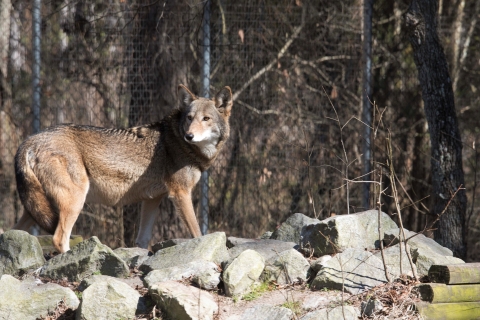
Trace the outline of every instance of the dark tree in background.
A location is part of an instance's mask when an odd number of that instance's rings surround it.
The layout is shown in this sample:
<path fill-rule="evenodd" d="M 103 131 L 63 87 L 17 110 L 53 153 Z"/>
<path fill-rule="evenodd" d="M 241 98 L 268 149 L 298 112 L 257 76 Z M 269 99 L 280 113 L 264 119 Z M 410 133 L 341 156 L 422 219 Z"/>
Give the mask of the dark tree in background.
<path fill-rule="evenodd" d="M 464 175 L 462 165 L 462 144 L 456 115 L 452 82 L 449 75 L 447 61 L 437 33 L 437 22 L 438 0 L 413 0 L 405 16 L 406 24 L 410 42 L 413 48 L 414 60 L 418 70 L 418 76 L 422 91 L 422 96 L 431 139 L 431 163 L 433 202 L 432 214 L 438 215 L 445 211 L 438 222 L 434 234 L 435 240 L 452 250 L 455 256 L 465 259 L 466 255 L 465 226 L 465 220 L 467 200 L 465 190 L 460 190 L 449 204 L 449 201 L 457 189 L 464 186 Z"/>

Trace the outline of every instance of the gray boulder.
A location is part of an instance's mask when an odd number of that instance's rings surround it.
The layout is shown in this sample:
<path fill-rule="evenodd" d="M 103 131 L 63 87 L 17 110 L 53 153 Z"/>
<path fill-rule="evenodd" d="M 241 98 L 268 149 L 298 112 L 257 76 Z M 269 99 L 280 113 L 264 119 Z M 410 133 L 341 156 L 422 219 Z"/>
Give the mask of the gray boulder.
<path fill-rule="evenodd" d="M 265 262 L 263 257 L 260 254 L 253 250 L 247 250 L 243 252 L 227 266 L 223 274 L 223 279 L 225 287 L 226 296 L 238 296 L 250 291 L 252 286 L 260 277 L 265 266 Z"/>
<path fill-rule="evenodd" d="M 307 273 L 310 265 L 306 259 L 296 249 L 291 249 L 279 253 L 277 257 L 268 261 L 262 274 L 262 279 L 265 281 L 274 281 L 278 284 L 283 285 L 283 284 L 302 283 L 306 282 L 307 278 Z"/>
<path fill-rule="evenodd" d="M 152 251 L 155 253 L 160 250 L 167 248 L 172 247 L 178 244 L 190 241 L 191 239 L 180 238 L 178 239 L 171 239 L 160 242 L 157 243 L 152 246 Z"/>
<path fill-rule="evenodd" d="M 263 304 L 259 304 L 245 310 L 241 317 L 242 320 L 289 320 L 293 318 L 294 314 L 290 309 L 283 307 L 267 305 Z"/>
<path fill-rule="evenodd" d="M 383 265 L 382 261 L 371 253 L 360 249 L 350 248 L 335 256 L 324 264 L 313 281 L 311 287 L 315 289 L 327 288 L 339 290 L 343 289 L 347 292 L 353 294 L 357 294 L 370 289 L 376 286 L 387 282 L 385 277 Z"/>
<path fill-rule="evenodd" d="M 302 320 L 316 320 L 320 319 L 325 320 L 356 320 L 360 317 L 360 313 L 358 309 L 352 306 L 339 306 L 332 309 L 326 309 L 318 310 L 308 313 L 299 319 Z"/>
<path fill-rule="evenodd" d="M 369 317 L 373 316 L 376 313 L 382 310 L 383 308 L 383 304 L 379 300 L 371 298 L 367 301 L 362 301 L 361 306 L 361 311 L 362 315 L 365 315 Z"/>
<path fill-rule="evenodd" d="M 374 249 L 379 246 L 378 225 L 378 210 L 370 210 L 368 211 L 347 215 L 341 215 L 328 218 L 316 224 L 311 224 L 304 227 L 301 232 L 302 240 L 302 248 L 311 248 L 314 255 L 318 257 L 323 255 L 341 252 L 348 248 Z M 388 230 L 397 227 L 395 223 L 387 214 L 382 212 L 381 218 L 382 230 Z"/>
<path fill-rule="evenodd" d="M 97 274 L 108 275 L 114 277 L 127 277 L 129 274 L 129 269 L 126 263 L 109 248 L 101 243 L 96 236 L 93 237 L 80 243 L 67 252 L 56 256 L 48 261 L 43 267 L 40 273 L 41 277 L 47 277 L 53 279 L 61 279 L 66 278 L 71 281 L 79 281 L 93 274 Z"/>
<path fill-rule="evenodd" d="M 306 216 L 301 213 L 295 213 L 282 223 L 279 228 L 274 231 L 270 238 L 273 239 L 289 242 L 293 242 L 300 245 L 300 240 L 302 228 L 307 225 L 320 223 L 320 220 Z"/>
<path fill-rule="evenodd" d="M 214 318 L 214 314 L 218 312 L 218 307 L 214 299 L 211 294 L 194 287 L 184 285 L 174 281 L 168 281 L 155 284 L 149 288 L 149 292 L 156 304 L 166 315 L 169 319 L 182 320 L 209 320 Z"/>
<path fill-rule="evenodd" d="M 57 284 L 51 283 L 44 284 L 31 278 L 23 281 L 18 280 L 9 275 L 3 275 L 0 279 L 0 319 L 11 319 L 34 320 L 38 318 L 47 316 L 48 312 L 54 310 L 62 299 L 67 306 L 74 310 L 79 306 L 79 301 L 75 294 L 71 289 L 63 287 Z"/>
<path fill-rule="evenodd" d="M 438 264 L 442 265 L 451 264 L 458 264 L 465 263 L 464 261 L 458 258 L 451 256 L 446 256 L 438 254 L 435 250 L 432 250 L 428 247 L 419 247 L 415 249 L 411 248 L 412 258 L 417 268 L 417 272 L 419 276 L 423 276 L 428 275 L 429 268 L 434 264 Z"/>
<path fill-rule="evenodd" d="M 197 238 L 157 251 L 154 255 L 150 257 L 138 268 L 146 274 L 156 269 L 163 269 L 183 265 L 195 260 L 205 260 L 220 264 L 224 261 L 228 260 L 229 256 L 227 251 L 226 242 L 226 236 L 224 232 L 217 232 Z"/>
<path fill-rule="evenodd" d="M 442 256 L 454 256 L 451 250 L 438 244 L 435 240 L 429 238 L 422 234 L 418 234 L 414 232 L 404 229 L 406 239 L 410 238 L 407 243 L 409 244 L 411 249 L 423 248 L 427 248 L 432 251 Z M 384 244 L 387 246 L 391 246 L 399 243 L 399 228 L 393 228 L 384 232 Z"/>
<path fill-rule="evenodd" d="M 128 266 L 132 268 L 139 267 L 143 262 L 147 260 L 149 256 L 149 252 L 147 249 L 135 247 L 136 248 L 118 248 L 112 251 L 116 254 L 123 260 L 125 261 Z"/>
<path fill-rule="evenodd" d="M 391 276 L 392 280 L 400 277 L 401 273 L 413 277 L 413 272 L 404 246 L 402 246 L 401 263 L 402 270 L 400 270 L 400 244 L 395 245 L 384 249 L 385 263 L 388 271 Z M 373 254 L 383 262 L 381 252 L 379 251 Z M 417 269 L 414 263 L 413 270 L 416 272 Z M 407 250 L 411 250 L 410 249 L 407 243 Z"/>
<path fill-rule="evenodd" d="M 332 257 L 333 256 L 328 255 L 324 255 L 315 260 L 313 260 L 310 262 L 310 266 L 312 270 L 316 273 L 321 269 L 325 262 L 329 261 Z"/>
<path fill-rule="evenodd" d="M 0 277 L 4 274 L 17 275 L 21 275 L 32 269 L 36 269 L 44 265 L 46 263 L 41 246 L 35 236 L 30 236 L 27 232 L 18 230 L 10 230 L 0 235 Z"/>
<path fill-rule="evenodd" d="M 196 260 L 186 264 L 162 269 L 154 270 L 149 273 L 144 279 L 145 286 L 149 288 L 153 285 L 157 283 L 171 280 L 174 281 L 180 280 L 191 277 L 193 282 L 197 284 L 201 288 L 208 290 L 215 290 L 220 282 L 220 271 L 218 266 L 214 263 L 210 261 L 200 260 Z"/>
<path fill-rule="evenodd" d="M 128 319 L 133 319 L 138 309 L 142 311 L 146 310 L 143 300 L 140 294 L 128 285 L 114 278 L 111 277 L 108 279 L 96 281 L 83 291 L 82 296 L 82 301 L 77 311 L 76 320 L 96 320 L 100 319 L 105 320 Z"/>
<path fill-rule="evenodd" d="M 281 252 L 295 248 L 299 248 L 297 244 L 292 242 L 286 242 L 278 240 L 266 239 L 257 239 L 246 242 L 240 243 L 236 245 L 228 251 L 230 258 L 229 262 L 246 250 L 254 250 L 263 256 L 264 260 L 266 261 L 276 257 Z"/>

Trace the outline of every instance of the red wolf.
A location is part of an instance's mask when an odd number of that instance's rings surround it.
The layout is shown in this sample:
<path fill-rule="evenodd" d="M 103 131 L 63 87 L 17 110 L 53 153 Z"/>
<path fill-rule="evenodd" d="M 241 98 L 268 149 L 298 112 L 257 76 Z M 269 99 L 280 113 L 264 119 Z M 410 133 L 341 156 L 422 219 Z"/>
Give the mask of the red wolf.
<path fill-rule="evenodd" d="M 113 206 L 130 204 L 142 201 L 140 225 L 136 243 L 139 247 L 147 248 L 152 235 L 153 227 L 161 199 L 167 196 L 171 199 L 178 213 L 194 238 L 202 235 L 196 219 L 191 197 L 192 189 L 199 180 L 201 173 L 212 165 L 229 135 L 229 119 L 233 103 L 231 88 L 225 87 L 211 99 L 197 97 L 181 84 L 178 89 L 180 106 L 160 122 L 126 129 L 113 129 L 67 124 L 49 128 L 26 139 L 19 148 L 15 157 L 15 166 L 17 189 L 25 209 L 24 214 L 14 228 L 26 230 L 35 221 L 46 231 L 54 234 L 52 243 L 61 254 L 69 250 L 69 239 L 73 227 L 85 202 L 98 203 Z"/>

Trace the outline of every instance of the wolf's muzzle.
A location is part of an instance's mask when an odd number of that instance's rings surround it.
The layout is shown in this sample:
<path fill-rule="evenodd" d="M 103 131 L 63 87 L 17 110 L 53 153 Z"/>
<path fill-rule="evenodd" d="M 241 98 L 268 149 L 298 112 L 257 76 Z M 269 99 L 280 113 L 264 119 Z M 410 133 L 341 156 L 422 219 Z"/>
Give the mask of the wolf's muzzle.
<path fill-rule="evenodd" d="M 192 141 L 194 137 L 195 136 L 191 133 L 186 133 L 188 134 L 185 134 L 184 138 L 188 141 Z"/>

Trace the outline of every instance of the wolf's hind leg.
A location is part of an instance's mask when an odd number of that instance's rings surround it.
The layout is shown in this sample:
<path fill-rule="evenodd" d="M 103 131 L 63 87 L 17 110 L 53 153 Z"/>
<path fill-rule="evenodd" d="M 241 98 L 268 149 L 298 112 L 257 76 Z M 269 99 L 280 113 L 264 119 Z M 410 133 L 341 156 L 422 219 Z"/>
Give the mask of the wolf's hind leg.
<path fill-rule="evenodd" d="M 152 236 L 154 224 L 157 216 L 159 212 L 159 205 L 161 201 L 165 195 L 149 200 L 144 200 L 142 203 L 139 231 L 136 240 L 136 244 L 138 247 L 147 249 Z"/>
<path fill-rule="evenodd" d="M 53 236 L 53 243 L 56 249 L 62 254 L 70 249 L 69 244 L 69 240 L 73 226 L 77 219 L 83 207 L 89 187 L 89 180 L 85 168 L 82 163 L 76 162 L 70 162 L 61 157 L 49 159 L 51 178 L 50 183 L 44 183 L 45 191 L 53 206 L 58 213 L 58 223 Z"/>
<path fill-rule="evenodd" d="M 26 210 L 18 222 L 14 225 L 12 229 L 19 230 L 27 231 L 28 232 L 31 227 L 35 224 L 35 222 L 31 216 Z"/>

